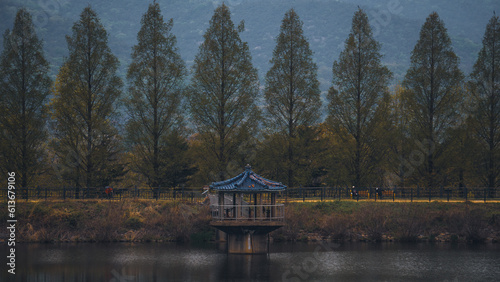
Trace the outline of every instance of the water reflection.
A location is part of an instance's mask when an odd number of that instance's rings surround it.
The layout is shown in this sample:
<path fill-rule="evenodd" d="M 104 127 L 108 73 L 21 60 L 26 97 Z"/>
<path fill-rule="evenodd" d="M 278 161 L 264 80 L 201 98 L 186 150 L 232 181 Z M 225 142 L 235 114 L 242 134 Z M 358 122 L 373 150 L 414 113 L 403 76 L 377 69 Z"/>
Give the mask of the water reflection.
<path fill-rule="evenodd" d="M 271 262 L 268 255 L 240 255 L 230 254 L 225 257 L 217 267 L 216 281 L 233 281 L 237 280 L 250 281 L 267 281 L 271 280 Z"/>
<path fill-rule="evenodd" d="M 301 244 L 280 243 L 271 245 L 271 253 L 267 255 L 229 255 L 217 250 L 213 244 L 196 245 L 162 244 L 114 244 L 19 244 L 16 249 L 17 261 L 15 277 L 7 274 L 5 267 L 1 268 L 0 281 L 49 281 L 53 282 L 80 281 L 287 281 L 432 281 L 496 281 L 500 275 L 500 248 L 499 244 L 479 245 L 419 244 L 371 244 L 359 243 L 336 245 L 324 245 L 319 243 Z M 0 248 L 2 254 L 7 254 L 7 247 L 4 243 Z M 2 265 L 6 266 L 6 256 L 2 255 L 0 260 Z"/>

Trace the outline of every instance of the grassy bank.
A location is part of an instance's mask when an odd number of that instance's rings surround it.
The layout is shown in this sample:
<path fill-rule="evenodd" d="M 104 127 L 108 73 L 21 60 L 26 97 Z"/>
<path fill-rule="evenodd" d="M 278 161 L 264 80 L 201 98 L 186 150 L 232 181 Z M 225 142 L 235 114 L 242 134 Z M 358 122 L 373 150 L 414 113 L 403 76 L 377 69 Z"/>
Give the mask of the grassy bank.
<path fill-rule="evenodd" d="M 500 203 L 472 204 L 435 202 L 427 203 L 353 202 L 344 201 L 340 202 L 294 203 L 286 205 L 286 226 L 271 234 L 274 240 L 298 241 L 313 240 L 376 241 L 483 241 L 496 242 L 500 241 Z M 117 241 L 194 241 L 211 240 L 214 234 L 213 229 L 209 226 L 210 216 L 209 208 L 204 205 L 169 201 L 139 200 L 113 201 L 87 201 L 45 202 L 20 202 L 17 207 L 16 214 L 18 220 L 16 241 L 29 242 L 72 242 L 87 241 L 94 242 Z M 7 209 L 3 207 L 0 211 L 0 233 L 4 232 L 7 219 Z"/>
<path fill-rule="evenodd" d="M 286 207 L 287 225 L 273 233 L 273 238 L 279 240 L 323 240 L 354 241 L 421 241 L 478 242 L 500 242 L 500 204 L 496 203 L 485 204 L 433 202 L 428 203 L 353 202 L 341 201 L 343 202 L 295 203 Z"/>
<path fill-rule="evenodd" d="M 130 241 L 157 242 L 170 241 L 207 240 L 211 238 L 213 232 L 209 225 L 210 217 L 209 209 L 205 206 L 169 201 L 133 200 L 120 201 L 92 200 L 74 201 L 62 202 L 41 201 L 37 202 L 20 202 L 17 207 L 16 214 L 18 223 L 16 240 L 24 242 L 97 242 Z M 1 214 L 2 222 L 6 222 L 7 216 L 2 209 Z"/>

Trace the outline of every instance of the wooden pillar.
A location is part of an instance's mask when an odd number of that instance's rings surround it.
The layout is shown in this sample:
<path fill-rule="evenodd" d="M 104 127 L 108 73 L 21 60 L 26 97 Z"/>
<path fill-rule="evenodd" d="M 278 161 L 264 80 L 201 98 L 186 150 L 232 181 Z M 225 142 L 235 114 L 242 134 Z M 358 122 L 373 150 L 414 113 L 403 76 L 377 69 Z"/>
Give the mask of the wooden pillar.
<path fill-rule="evenodd" d="M 232 200 L 233 204 L 232 211 L 233 215 L 232 216 L 233 218 L 237 218 L 236 213 L 237 215 L 236 206 L 236 192 L 234 192 L 233 195 L 233 202 Z"/>
<path fill-rule="evenodd" d="M 224 218 L 224 194 L 223 192 L 219 192 L 219 196 L 218 200 L 219 204 L 219 218 L 222 219 Z"/>
<path fill-rule="evenodd" d="M 243 193 L 240 193 L 239 196 L 239 217 L 242 218 L 243 218 L 243 206 L 242 208 L 243 202 Z"/>
<path fill-rule="evenodd" d="M 276 193 L 271 193 L 271 219 L 273 219 L 276 215 L 276 206 L 275 208 L 276 202 Z"/>
<path fill-rule="evenodd" d="M 245 209 L 243 207 L 244 198 L 244 194 L 242 193 L 240 193 L 240 203 L 241 207 L 240 211 L 241 213 L 241 217 L 242 219 L 245 213 Z"/>
<path fill-rule="evenodd" d="M 254 193 L 254 218 L 257 218 L 257 193 Z"/>

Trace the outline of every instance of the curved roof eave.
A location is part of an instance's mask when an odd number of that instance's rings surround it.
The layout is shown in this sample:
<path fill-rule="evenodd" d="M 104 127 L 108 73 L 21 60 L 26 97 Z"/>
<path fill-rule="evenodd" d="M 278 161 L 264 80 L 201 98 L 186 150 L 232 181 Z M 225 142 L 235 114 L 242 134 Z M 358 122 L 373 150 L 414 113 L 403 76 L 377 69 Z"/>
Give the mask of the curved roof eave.
<path fill-rule="evenodd" d="M 262 177 L 258 175 L 252 171 L 250 166 L 247 165 L 244 172 L 232 178 L 218 182 L 214 182 L 210 185 L 210 189 L 218 190 L 233 191 L 249 192 L 270 191 L 281 191 L 286 189 L 286 186 L 279 182 L 272 181 Z"/>

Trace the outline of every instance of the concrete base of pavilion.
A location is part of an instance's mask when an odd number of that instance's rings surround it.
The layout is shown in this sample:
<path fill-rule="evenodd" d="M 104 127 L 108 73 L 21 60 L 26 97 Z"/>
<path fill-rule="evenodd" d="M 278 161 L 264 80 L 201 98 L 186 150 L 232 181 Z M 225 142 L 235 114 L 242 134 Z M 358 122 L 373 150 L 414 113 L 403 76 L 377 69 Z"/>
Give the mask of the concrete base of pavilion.
<path fill-rule="evenodd" d="M 283 226 L 283 222 L 263 221 L 258 222 L 254 221 L 213 221 L 209 224 L 218 229 L 219 238 L 224 237 L 219 231 L 226 234 L 227 245 L 226 249 L 229 254 L 266 254 L 269 250 L 269 245 L 268 234 L 273 231 Z"/>

